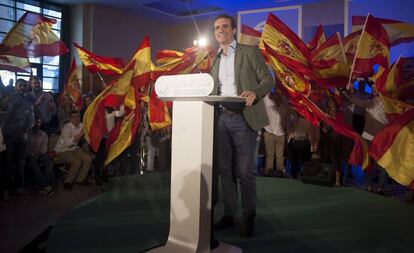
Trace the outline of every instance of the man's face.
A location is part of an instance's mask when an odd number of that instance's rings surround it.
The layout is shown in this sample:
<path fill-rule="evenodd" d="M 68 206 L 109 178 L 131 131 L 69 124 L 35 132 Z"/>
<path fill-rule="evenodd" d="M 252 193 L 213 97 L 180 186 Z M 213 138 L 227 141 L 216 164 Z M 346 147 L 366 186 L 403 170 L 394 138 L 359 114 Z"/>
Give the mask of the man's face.
<path fill-rule="evenodd" d="M 70 122 L 75 126 L 78 126 L 79 125 L 81 120 L 80 117 L 80 113 L 73 113 L 75 114 L 71 114 L 70 118 Z"/>
<path fill-rule="evenodd" d="M 21 94 L 25 93 L 26 91 L 26 83 L 22 82 L 17 82 L 16 84 L 15 91 L 16 89 L 16 93 Z"/>
<path fill-rule="evenodd" d="M 36 79 L 32 79 L 30 82 L 30 83 L 32 90 L 37 91 L 41 90 L 42 89 L 40 81 Z"/>
<path fill-rule="evenodd" d="M 220 45 L 228 45 L 234 40 L 234 36 L 236 32 L 236 28 L 232 29 L 231 24 L 231 20 L 226 18 L 220 18 L 216 20 L 214 24 L 215 36 L 216 39 Z"/>

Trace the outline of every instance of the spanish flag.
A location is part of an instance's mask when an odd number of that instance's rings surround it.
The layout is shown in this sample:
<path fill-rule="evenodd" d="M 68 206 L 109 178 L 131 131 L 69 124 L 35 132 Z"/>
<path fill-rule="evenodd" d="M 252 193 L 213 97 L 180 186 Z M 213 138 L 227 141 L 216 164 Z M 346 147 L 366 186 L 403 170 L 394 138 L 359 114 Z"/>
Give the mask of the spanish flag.
<path fill-rule="evenodd" d="M 29 57 L 52 56 L 61 55 L 69 51 L 64 44 L 52 30 L 52 25 L 56 23 L 56 19 L 48 18 L 32 12 L 26 12 L 15 24 L 3 40 L 0 46 L 0 54 L 6 54 L 25 58 Z"/>
<path fill-rule="evenodd" d="M 31 71 L 31 65 L 27 57 L 19 57 L 11 55 L 1 54 L 0 57 L 0 69 L 2 70 L 6 70 L 12 72 L 25 72 L 30 73 Z"/>
<path fill-rule="evenodd" d="M 277 58 L 277 60 L 285 66 L 290 68 L 291 70 L 315 80 L 310 61 L 309 50 L 301 39 L 285 24 L 273 14 L 269 13 L 267 20 L 262 33 L 262 39 L 259 46 L 261 49 L 265 48 L 264 44 L 267 44 L 266 52 L 269 53 L 270 48 L 273 56 Z"/>
<path fill-rule="evenodd" d="M 380 86 L 377 85 L 377 89 L 381 92 L 384 92 L 388 94 L 392 94 L 395 89 L 400 86 L 403 81 L 403 74 L 404 58 L 400 56 L 392 65 L 388 71 L 386 79 L 384 83 Z M 374 81 L 376 80 L 375 76 L 374 78 L 373 77 Z"/>
<path fill-rule="evenodd" d="M 142 97 L 142 100 L 148 104 L 147 111 L 149 124 L 150 124 L 151 129 L 155 131 L 166 127 L 170 125 L 171 125 L 172 122 L 171 118 L 166 102 L 159 99 L 158 98 L 155 92 L 155 89 L 152 89 L 150 96 Z"/>
<path fill-rule="evenodd" d="M 70 67 L 67 78 L 67 81 L 64 87 L 64 90 L 63 94 L 66 94 L 70 96 L 76 107 L 78 111 L 82 108 L 82 104 L 83 102 L 80 84 L 79 80 L 80 80 L 79 76 L 79 72 L 76 65 L 76 61 L 73 57 Z"/>
<path fill-rule="evenodd" d="M 149 38 L 145 37 L 126 67 L 123 73 L 98 95 L 86 111 L 83 120 L 84 125 L 85 137 L 92 149 L 96 152 L 98 149 L 102 136 L 108 133 L 104 118 L 106 108 L 119 109 L 121 105 L 125 103 L 125 98 L 130 91 L 131 86 L 138 90 L 137 87 L 144 87 L 148 83 L 139 83 L 142 81 L 148 81 L 152 68 L 152 62 L 146 62 L 151 61 L 150 57 Z M 139 120 L 139 118 L 135 118 L 135 120 Z"/>
<path fill-rule="evenodd" d="M 114 58 L 98 56 L 74 43 L 74 45 L 76 48 L 79 56 L 83 64 L 92 74 L 97 72 L 102 73 L 108 75 L 118 75 L 122 74 L 125 65 L 122 59 L 118 58 Z"/>
<path fill-rule="evenodd" d="M 403 43 L 414 41 L 414 24 L 411 24 L 395 20 L 379 18 L 377 18 L 378 22 L 383 26 L 389 38 L 391 46 L 394 46 Z M 362 16 L 352 16 L 352 32 L 362 30 L 366 19 L 366 17 Z"/>
<path fill-rule="evenodd" d="M 344 49 L 339 33 L 336 33 L 333 35 L 315 50 L 311 54 L 311 59 L 318 85 L 326 87 L 345 87 L 348 82 L 350 71 L 350 67 L 347 61 Z"/>
<path fill-rule="evenodd" d="M 261 38 L 261 32 L 258 31 L 244 24 L 243 24 L 241 28 L 239 40 L 239 43 L 242 44 L 254 46 L 258 46 L 260 42 Z"/>
<path fill-rule="evenodd" d="M 343 38 L 343 42 L 344 50 L 347 58 L 347 62 L 350 64 L 352 64 L 354 60 L 356 51 L 358 46 L 358 42 L 359 42 L 362 31 L 361 30 L 352 33 Z"/>
<path fill-rule="evenodd" d="M 214 53 L 210 47 L 204 48 L 191 47 L 186 49 L 182 52 L 170 50 L 166 50 L 158 51 L 156 55 L 156 65 L 155 70 L 153 74 L 152 80 L 155 81 L 159 76 L 166 75 L 187 74 L 197 72 L 202 72 L 206 73 L 210 70 L 211 62 L 212 57 L 213 59 Z"/>
<path fill-rule="evenodd" d="M 306 45 L 311 52 L 319 48 L 326 40 L 325 34 L 323 28 L 324 27 L 320 24 L 317 29 L 313 38 L 309 41 L 307 45 Z"/>
<path fill-rule="evenodd" d="M 141 108 L 140 101 L 143 94 L 137 91 L 131 86 L 129 89 L 124 101 L 125 111 L 124 116 L 121 120 L 117 121 L 114 128 L 110 133 L 108 137 L 107 146 L 107 157 L 105 161 L 105 165 L 107 165 L 117 157 L 128 147 L 134 142 L 141 120 Z"/>
<path fill-rule="evenodd" d="M 414 151 L 414 109 L 412 109 L 396 117 L 395 117 L 393 121 L 382 129 L 375 137 L 370 146 L 369 153 L 387 172 L 395 181 L 414 190 Z"/>
<path fill-rule="evenodd" d="M 386 32 L 382 26 L 374 16 L 368 14 L 364 28 L 361 34 L 359 42 L 355 55 L 355 57 L 351 74 L 351 81 L 358 77 L 370 77 L 374 74 L 373 69 L 374 65 L 377 64 L 382 68 L 382 75 L 377 78 L 377 85 L 381 87 L 380 83 L 385 82 L 386 78 L 387 71 L 389 66 L 390 50 L 390 45 L 388 36 Z"/>

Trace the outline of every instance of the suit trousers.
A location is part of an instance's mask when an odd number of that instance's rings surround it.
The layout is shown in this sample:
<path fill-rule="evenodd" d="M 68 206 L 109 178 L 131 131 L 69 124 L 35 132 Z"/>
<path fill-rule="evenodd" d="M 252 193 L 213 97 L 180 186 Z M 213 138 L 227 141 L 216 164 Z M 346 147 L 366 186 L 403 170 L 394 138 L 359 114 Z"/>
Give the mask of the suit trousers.
<path fill-rule="evenodd" d="M 251 129 L 241 113 L 227 112 L 220 112 L 215 127 L 215 166 L 221 178 L 224 206 L 224 214 L 228 216 L 233 216 L 237 215 L 238 198 L 237 183 L 236 177 L 239 179 L 241 194 L 241 200 L 243 211 L 250 213 L 255 212 L 256 206 L 256 183 L 254 173 L 254 156 L 256 144 L 256 138 L 257 134 L 255 130 Z"/>

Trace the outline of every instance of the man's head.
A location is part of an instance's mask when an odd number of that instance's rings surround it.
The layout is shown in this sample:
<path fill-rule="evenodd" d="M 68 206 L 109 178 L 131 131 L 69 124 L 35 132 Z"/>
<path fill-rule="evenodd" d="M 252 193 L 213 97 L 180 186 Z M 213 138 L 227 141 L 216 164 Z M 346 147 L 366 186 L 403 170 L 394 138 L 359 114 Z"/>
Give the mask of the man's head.
<path fill-rule="evenodd" d="M 40 79 L 36 76 L 32 76 L 31 78 L 30 76 L 29 83 L 33 91 L 41 91 L 42 89 L 42 85 Z"/>
<path fill-rule="evenodd" d="M 36 130 L 40 129 L 42 122 L 40 118 L 36 118 L 35 121 L 33 128 L 35 130 Z"/>
<path fill-rule="evenodd" d="M 27 81 L 23 79 L 17 79 L 16 84 L 16 85 L 15 89 L 16 93 L 21 94 L 25 93 L 27 90 Z"/>
<path fill-rule="evenodd" d="M 74 110 L 70 112 L 70 122 L 76 127 L 78 127 L 81 121 L 80 113 L 78 111 Z"/>
<path fill-rule="evenodd" d="M 223 14 L 216 17 L 214 23 L 214 27 L 215 37 L 218 42 L 221 46 L 226 46 L 230 45 L 233 40 L 234 40 L 236 32 L 236 24 L 234 20 L 231 16 Z"/>

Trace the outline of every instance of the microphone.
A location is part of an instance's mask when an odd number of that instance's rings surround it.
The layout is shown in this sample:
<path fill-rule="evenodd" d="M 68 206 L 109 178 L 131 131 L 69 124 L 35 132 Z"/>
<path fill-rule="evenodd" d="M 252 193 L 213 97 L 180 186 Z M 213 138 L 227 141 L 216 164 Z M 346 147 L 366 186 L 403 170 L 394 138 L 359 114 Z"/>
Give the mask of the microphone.
<path fill-rule="evenodd" d="M 211 66 L 209 73 L 210 74 L 212 69 L 216 63 L 218 59 L 220 59 L 223 52 L 223 50 L 221 47 L 219 51 L 216 56 L 216 57 Z"/>
<path fill-rule="evenodd" d="M 196 65 L 195 63 L 193 69 L 197 68 L 199 73 L 202 73 L 201 68 L 200 70 L 199 65 L 205 61 L 205 60 L 209 58 L 209 54 L 207 53 Z"/>

